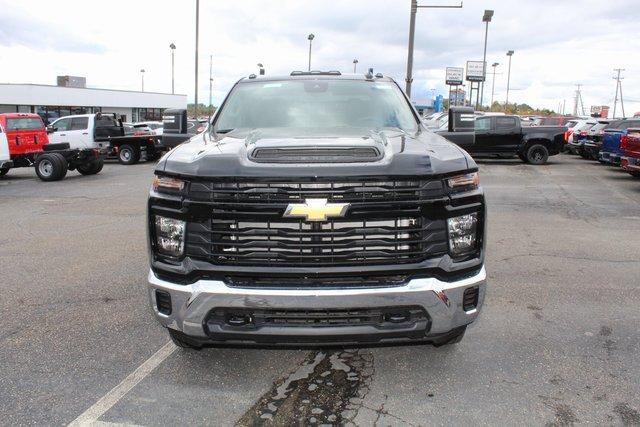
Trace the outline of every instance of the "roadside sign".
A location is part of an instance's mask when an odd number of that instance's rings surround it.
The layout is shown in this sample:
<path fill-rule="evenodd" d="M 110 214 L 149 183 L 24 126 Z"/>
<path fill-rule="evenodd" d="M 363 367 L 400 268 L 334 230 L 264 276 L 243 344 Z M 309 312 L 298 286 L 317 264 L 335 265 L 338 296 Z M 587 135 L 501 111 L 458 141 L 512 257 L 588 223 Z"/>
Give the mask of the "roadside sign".
<path fill-rule="evenodd" d="M 484 81 L 484 61 L 467 61 L 466 66 L 466 80 L 474 82 L 480 82 Z"/>
<path fill-rule="evenodd" d="M 446 67 L 446 84 L 454 86 L 458 85 L 462 85 L 463 81 L 463 75 L 464 69 L 460 67 Z"/>

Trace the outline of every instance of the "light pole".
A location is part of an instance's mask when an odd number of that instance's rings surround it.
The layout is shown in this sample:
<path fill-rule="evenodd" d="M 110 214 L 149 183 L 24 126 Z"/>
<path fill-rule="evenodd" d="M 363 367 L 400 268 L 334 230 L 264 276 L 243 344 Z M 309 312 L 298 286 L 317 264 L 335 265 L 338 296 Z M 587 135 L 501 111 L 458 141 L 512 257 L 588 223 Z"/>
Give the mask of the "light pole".
<path fill-rule="evenodd" d="M 356 73 L 357 65 L 359 61 L 357 60 L 359 59 L 353 59 L 354 71 L 353 69 L 354 74 Z"/>
<path fill-rule="evenodd" d="M 197 120 L 198 114 L 198 57 L 199 35 L 199 0 L 196 0 L 195 31 L 195 96 L 194 115 Z"/>
<path fill-rule="evenodd" d="M 492 90 L 491 99 L 490 110 L 493 104 L 494 98 L 495 81 L 496 69 L 496 67 L 500 64 L 496 62 L 492 64 L 493 70 L 493 75 Z"/>
<path fill-rule="evenodd" d="M 416 13 L 418 8 L 462 8 L 463 6 L 462 2 L 458 5 L 430 5 L 420 6 L 417 4 L 417 0 L 411 0 L 410 22 L 409 31 L 407 66 L 406 77 L 406 88 L 405 90 L 407 97 L 411 97 L 411 85 L 413 80 L 412 76 L 413 60 L 415 29 L 415 21 Z"/>
<path fill-rule="evenodd" d="M 212 85 L 213 81 L 212 74 L 212 55 L 210 55 L 210 64 L 209 83 L 209 105 L 210 113 L 212 110 Z"/>
<path fill-rule="evenodd" d="M 485 24 L 485 37 L 484 42 L 483 65 L 483 80 L 481 84 L 480 105 L 482 105 L 484 100 L 483 96 L 484 94 L 484 86 L 486 79 L 486 56 L 487 46 L 488 30 L 488 26 L 491 21 L 494 11 L 492 10 L 485 10 L 482 20 Z M 476 102 L 476 109 L 478 109 L 478 102 Z"/>
<path fill-rule="evenodd" d="M 257 65 L 259 68 L 259 75 L 264 75 L 265 73 L 264 67 L 262 63 L 258 63 Z"/>
<path fill-rule="evenodd" d="M 311 58 L 312 44 L 312 40 L 313 40 L 315 36 L 312 33 L 308 35 L 309 45 L 308 65 L 308 71 L 311 71 Z"/>
<path fill-rule="evenodd" d="M 169 47 L 170 47 L 171 51 L 171 80 L 172 94 L 176 93 L 175 92 L 174 87 L 174 63 L 175 65 L 174 58 L 174 54 L 176 47 L 174 43 L 171 43 Z"/>
<path fill-rule="evenodd" d="M 144 92 L 144 77 L 145 69 L 141 69 L 140 71 L 141 75 L 141 91 Z"/>
<path fill-rule="evenodd" d="M 508 106 L 509 99 L 510 81 L 511 60 L 514 53 L 514 51 L 513 50 L 509 50 L 506 55 L 509 57 L 508 72 L 507 88 L 506 95 L 505 110 Z"/>

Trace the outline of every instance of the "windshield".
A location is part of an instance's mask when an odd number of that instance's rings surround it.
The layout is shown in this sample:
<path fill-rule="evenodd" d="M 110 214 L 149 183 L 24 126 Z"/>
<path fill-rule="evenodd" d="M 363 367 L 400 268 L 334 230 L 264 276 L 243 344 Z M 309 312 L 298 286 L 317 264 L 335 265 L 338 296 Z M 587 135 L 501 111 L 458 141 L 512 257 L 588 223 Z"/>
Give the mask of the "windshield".
<path fill-rule="evenodd" d="M 7 118 L 7 129 L 14 130 L 31 130 L 40 129 L 44 128 L 44 124 L 40 118 Z"/>
<path fill-rule="evenodd" d="M 393 127 L 409 132 L 417 131 L 417 122 L 408 103 L 396 85 L 390 82 L 379 82 L 344 80 L 285 80 L 281 81 L 255 82 L 238 84 L 231 92 L 216 121 L 215 130 L 219 132 L 242 128 L 246 129 L 283 127 L 305 129 L 309 128 L 322 129 L 353 127 L 361 127 L 373 129 Z"/>

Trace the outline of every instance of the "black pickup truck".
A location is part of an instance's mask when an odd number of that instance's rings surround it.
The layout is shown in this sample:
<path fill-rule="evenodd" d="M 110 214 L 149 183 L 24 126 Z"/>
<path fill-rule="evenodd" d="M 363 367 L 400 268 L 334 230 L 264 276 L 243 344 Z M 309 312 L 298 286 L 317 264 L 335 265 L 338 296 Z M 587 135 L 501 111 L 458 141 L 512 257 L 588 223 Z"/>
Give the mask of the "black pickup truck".
<path fill-rule="evenodd" d="M 547 126 L 523 127 L 518 116 L 503 115 L 495 116 L 476 117 L 475 122 L 475 139 L 450 139 L 475 157 L 509 157 L 517 155 L 524 162 L 534 164 L 545 164 L 550 156 L 559 154 L 564 146 L 564 133 L 567 127 L 559 126 Z M 447 133 L 442 135 L 448 137 Z"/>
<path fill-rule="evenodd" d="M 265 344 L 422 341 L 440 345 L 458 342 L 481 309 L 485 293 L 486 275 L 484 265 L 486 208 L 476 163 L 463 149 L 426 129 L 412 105 L 395 81 L 378 74 L 344 76 L 339 72 L 295 72 L 286 77 L 245 77 L 235 85 L 205 131 L 173 149 L 157 165 L 148 203 L 148 229 L 150 256 L 149 295 L 155 316 L 178 346 L 195 348 L 218 343 Z"/>

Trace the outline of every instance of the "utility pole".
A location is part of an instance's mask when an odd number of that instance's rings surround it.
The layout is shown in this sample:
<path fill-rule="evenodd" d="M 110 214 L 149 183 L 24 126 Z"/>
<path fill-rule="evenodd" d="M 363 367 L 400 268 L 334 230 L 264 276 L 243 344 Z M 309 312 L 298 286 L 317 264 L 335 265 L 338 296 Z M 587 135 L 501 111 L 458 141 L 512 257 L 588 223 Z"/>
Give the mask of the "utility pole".
<path fill-rule="evenodd" d="M 140 71 L 141 75 L 141 91 L 144 92 L 144 77 L 145 69 L 141 69 Z"/>
<path fill-rule="evenodd" d="M 357 69 L 358 59 L 353 59 L 353 63 L 354 67 L 353 71 L 355 75 Z"/>
<path fill-rule="evenodd" d="M 211 112 L 212 110 L 212 84 L 213 80 L 212 75 L 212 55 L 210 55 L 210 60 L 209 87 L 209 108 Z"/>
<path fill-rule="evenodd" d="M 196 0 L 196 12 L 195 35 L 195 102 L 194 115 L 197 120 L 198 114 L 198 57 L 199 35 L 199 0 Z"/>
<path fill-rule="evenodd" d="M 580 110 L 582 115 L 584 116 L 585 114 L 584 106 L 581 94 L 581 90 L 582 84 L 577 84 L 575 85 L 577 88 L 576 93 L 574 99 L 574 104 L 573 115 L 576 116 L 578 115 L 578 106 L 580 105 L 581 109 Z"/>
<path fill-rule="evenodd" d="M 621 72 L 626 70 L 624 69 L 618 68 L 613 70 L 617 72 L 617 76 L 613 78 L 616 80 L 616 92 L 614 102 L 613 118 L 616 118 L 616 109 L 618 98 L 618 91 L 620 94 L 620 100 L 622 112 L 622 117 L 625 117 L 624 106 L 622 94 L 622 89 L 621 82 L 624 78 L 620 76 Z"/>
<path fill-rule="evenodd" d="M 406 82 L 406 87 L 405 91 L 408 98 L 410 99 L 411 95 L 411 86 L 413 79 L 412 74 L 415 31 L 415 21 L 416 13 L 418 8 L 462 8 L 464 3 L 460 2 L 460 5 L 432 5 L 420 6 L 417 4 L 417 0 L 411 0 L 410 24 L 409 29 L 408 54 L 406 76 L 405 80 Z"/>

